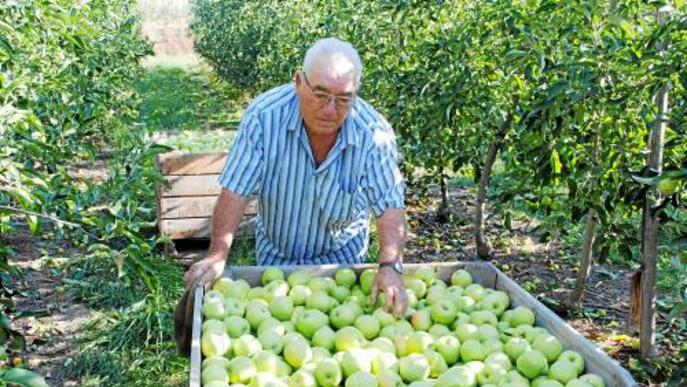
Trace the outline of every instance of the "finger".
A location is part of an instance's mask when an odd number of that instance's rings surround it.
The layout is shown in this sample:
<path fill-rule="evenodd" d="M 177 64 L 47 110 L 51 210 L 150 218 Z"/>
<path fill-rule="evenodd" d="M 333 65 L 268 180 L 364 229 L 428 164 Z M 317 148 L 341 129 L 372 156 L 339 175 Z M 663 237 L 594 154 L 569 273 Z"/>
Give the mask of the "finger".
<path fill-rule="evenodd" d="M 393 310 L 393 306 L 395 295 L 394 290 L 395 289 L 391 287 L 387 287 L 384 291 L 386 296 L 384 308 L 387 312 L 391 313 Z"/>
<path fill-rule="evenodd" d="M 404 289 L 396 292 L 395 305 L 395 309 L 394 313 L 397 318 L 399 318 L 404 315 L 407 308 L 408 300 L 407 294 Z"/>
<path fill-rule="evenodd" d="M 375 279 L 372 286 L 370 295 L 369 304 L 374 307 L 376 305 L 379 291 L 377 279 L 375 277 Z"/>

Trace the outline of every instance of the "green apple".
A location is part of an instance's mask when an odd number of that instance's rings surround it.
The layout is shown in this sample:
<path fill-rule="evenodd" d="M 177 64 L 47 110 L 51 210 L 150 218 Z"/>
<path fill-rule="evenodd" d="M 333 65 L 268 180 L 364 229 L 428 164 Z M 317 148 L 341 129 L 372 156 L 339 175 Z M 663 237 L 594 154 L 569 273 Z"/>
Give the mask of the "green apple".
<path fill-rule="evenodd" d="M 585 381 L 581 380 L 576 378 L 569 381 L 565 386 L 566 387 L 593 387 L 593 386 Z"/>
<path fill-rule="evenodd" d="M 384 371 L 376 375 L 379 387 L 403 387 L 404 385 L 402 378 L 395 372 L 388 371 Z"/>
<path fill-rule="evenodd" d="M 544 335 L 550 335 L 550 334 L 546 328 L 540 327 L 532 327 L 532 329 L 527 332 L 525 338 L 532 344 L 539 336 Z"/>
<path fill-rule="evenodd" d="M 222 301 L 226 298 L 225 297 L 222 293 L 217 290 L 212 289 L 206 292 L 203 297 L 203 303 L 206 303 L 212 301 Z"/>
<path fill-rule="evenodd" d="M 234 315 L 229 315 L 224 321 L 223 319 L 222 325 L 231 338 L 237 338 L 245 334 L 250 333 L 250 325 L 247 320 L 241 317 Z"/>
<path fill-rule="evenodd" d="M 348 377 L 355 372 L 360 371 L 371 372 L 372 363 L 374 352 L 359 348 L 355 348 L 344 352 L 341 359 L 340 363 L 344 376 Z"/>
<path fill-rule="evenodd" d="M 469 297 L 473 299 L 476 302 L 478 302 L 486 295 L 485 288 L 479 284 L 474 283 L 469 285 L 464 289 L 464 294 Z"/>
<path fill-rule="evenodd" d="M 298 332 L 293 332 L 291 333 L 287 333 L 287 334 L 283 336 L 283 344 L 285 345 L 290 342 L 295 341 L 305 342 L 308 343 L 308 339 L 300 333 Z"/>
<path fill-rule="evenodd" d="M 396 351 L 395 346 L 392 340 L 386 337 L 378 337 L 369 343 L 368 348 L 375 349 L 384 352 L 395 354 Z"/>
<path fill-rule="evenodd" d="M 453 366 L 436 380 L 435 387 L 473 387 L 477 385 L 477 378 L 476 374 L 465 366 Z"/>
<path fill-rule="evenodd" d="M 335 306 L 333 298 L 328 295 L 325 291 L 315 290 L 306 300 L 306 307 L 309 309 L 316 309 L 321 311 L 327 313 Z"/>
<path fill-rule="evenodd" d="M 327 294 L 331 286 L 336 286 L 336 282 L 332 279 L 327 277 L 312 277 L 308 283 L 308 287 L 312 289 L 313 292 L 320 291 Z"/>
<path fill-rule="evenodd" d="M 226 290 L 233 281 L 231 278 L 225 277 L 219 277 L 214 283 L 212 287 L 212 290 L 217 291 L 223 294 L 223 296 Z"/>
<path fill-rule="evenodd" d="M 243 356 L 238 356 L 230 360 L 229 365 L 229 378 L 231 384 L 245 384 L 249 383 L 252 378 L 257 374 L 257 369 L 255 365 L 251 359 L 247 357 Z"/>
<path fill-rule="evenodd" d="M 284 274 L 282 270 L 277 267 L 269 267 L 263 271 L 262 278 L 261 276 L 262 281 L 262 285 L 264 286 L 276 280 L 284 281 Z"/>
<path fill-rule="evenodd" d="M 291 273 L 287 278 L 287 282 L 290 287 L 293 287 L 297 285 L 301 285 L 306 286 L 312 277 L 309 271 L 305 269 L 300 269 Z"/>
<path fill-rule="evenodd" d="M 301 306 L 295 306 L 293 311 L 291 317 L 290 321 L 295 325 L 298 321 L 301 315 L 307 310 L 305 306 L 299 305 Z"/>
<path fill-rule="evenodd" d="M 241 356 L 250 357 L 262 350 L 262 345 L 259 340 L 250 334 L 246 334 L 234 340 L 233 348 L 233 352 L 234 356 Z"/>
<path fill-rule="evenodd" d="M 347 378 L 345 382 L 345 387 L 377 387 L 378 383 L 375 377 L 371 373 L 362 371 L 359 371 L 354 373 Z"/>
<path fill-rule="evenodd" d="M 471 323 L 470 322 L 470 315 L 467 313 L 460 311 L 456 314 L 456 318 L 452 326 L 453 326 L 454 331 L 459 325 Z"/>
<path fill-rule="evenodd" d="M 258 372 L 253 378 L 248 386 L 249 387 L 289 387 L 285 379 L 280 378 L 273 374 L 265 372 Z"/>
<path fill-rule="evenodd" d="M 289 387 L 317 387 L 317 381 L 312 373 L 303 369 L 299 369 L 290 376 L 289 381 Z"/>
<path fill-rule="evenodd" d="M 201 352 L 206 357 L 222 356 L 228 352 L 231 348 L 231 340 L 229 336 L 226 332 L 209 331 L 202 335 L 201 340 Z"/>
<path fill-rule="evenodd" d="M 565 360 L 570 362 L 574 365 L 578 375 L 582 374 L 584 370 L 585 366 L 584 359 L 578 352 L 571 350 L 566 350 L 559 355 L 559 360 Z"/>
<path fill-rule="evenodd" d="M 348 287 L 336 285 L 330 288 L 328 294 L 340 303 L 344 302 L 350 295 L 351 293 L 350 289 Z"/>
<path fill-rule="evenodd" d="M 365 295 L 370 295 L 371 291 L 377 271 L 371 268 L 368 268 L 363 271 L 360 276 L 360 287 L 362 291 Z"/>
<path fill-rule="evenodd" d="M 516 370 L 508 371 L 501 381 L 500 386 L 523 387 L 529 387 L 529 381 L 526 377 L 521 374 Z"/>
<path fill-rule="evenodd" d="M 503 351 L 510 357 L 511 361 L 515 361 L 522 353 L 530 349 L 531 349 L 530 344 L 526 339 L 519 337 L 513 337 L 508 340 L 504 346 Z"/>
<path fill-rule="evenodd" d="M 407 353 L 417 353 L 421 354 L 431 347 L 434 341 L 433 337 L 429 333 L 422 331 L 417 331 L 410 334 L 407 339 L 406 347 Z"/>
<path fill-rule="evenodd" d="M 237 279 L 226 285 L 226 289 L 223 293 L 226 297 L 230 298 L 234 298 L 242 300 L 246 298 L 247 294 L 251 287 L 245 280 L 241 279 Z"/>
<path fill-rule="evenodd" d="M 501 352 L 492 352 L 486 357 L 484 361 L 485 365 L 495 364 L 507 371 L 512 370 L 512 364 L 510 358 L 505 353 Z"/>
<path fill-rule="evenodd" d="M 426 294 L 427 290 L 427 286 L 425 282 L 418 278 L 407 277 L 403 279 L 405 288 L 413 291 L 418 298 L 424 298 Z"/>
<path fill-rule="evenodd" d="M 227 316 L 235 315 L 236 316 L 243 317 L 245 313 L 246 305 L 245 301 L 232 298 L 228 298 L 224 300 L 225 304 L 225 310 Z"/>
<path fill-rule="evenodd" d="M 270 351 L 276 354 L 280 354 L 283 349 L 283 336 L 274 331 L 267 331 L 257 336 L 260 343 L 263 349 Z"/>
<path fill-rule="evenodd" d="M 408 344 L 407 346 L 409 335 L 407 334 L 397 334 L 397 335 L 393 337 L 394 344 L 396 348 L 396 354 L 399 358 L 405 356 L 409 354 L 408 348 Z"/>
<path fill-rule="evenodd" d="M 210 366 L 203 369 L 201 373 L 201 380 L 203 385 L 206 385 L 214 381 L 222 381 L 226 383 L 229 379 L 229 374 L 224 366 L 220 366 L 214 365 L 215 366 Z"/>
<path fill-rule="evenodd" d="M 212 380 L 205 383 L 203 383 L 203 387 L 228 387 L 230 386 L 226 381 L 222 381 Z M 242 385 L 237 385 L 240 386 L 244 386 Z"/>
<path fill-rule="evenodd" d="M 337 351 L 345 351 L 353 349 L 365 347 L 366 340 L 362 332 L 361 332 L 356 328 L 351 326 L 347 326 L 340 329 L 336 332 L 335 342 L 335 346 Z"/>
<path fill-rule="evenodd" d="M 265 332 L 269 331 L 273 331 L 278 334 L 283 336 L 286 332 L 286 327 L 278 320 L 273 317 L 270 317 L 263 320 L 259 325 L 256 332 L 258 336 Z"/>
<path fill-rule="evenodd" d="M 456 306 L 458 311 L 463 312 L 468 314 L 475 310 L 476 306 L 476 303 L 474 299 L 466 295 L 459 297 L 456 302 Z"/>
<path fill-rule="evenodd" d="M 409 321 L 402 319 L 397 321 L 394 325 L 394 326 L 399 334 L 409 334 L 414 332 L 414 329 L 412 325 Z"/>
<path fill-rule="evenodd" d="M 428 333 L 434 337 L 435 338 L 450 334 L 451 330 L 445 325 L 441 324 L 434 324 L 428 329 Z"/>
<path fill-rule="evenodd" d="M 432 325 L 432 319 L 430 310 L 426 309 L 422 310 L 416 311 L 410 316 L 410 321 L 414 329 L 418 331 L 427 331 Z"/>
<path fill-rule="evenodd" d="M 308 287 L 304 285 L 295 285 L 291 287 L 288 295 L 291 299 L 294 306 L 305 305 L 307 298 L 312 294 L 312 290 Z"/>
<path fill-rule="evenodd" d="M 337 306 L 330 311 L 329 315 L 331 324 L 334 328 L 339 329 L 344 327 L 353 325 L 357 317 L 356 311 L 352 305 L 348 303 L 344 303 L 344 304 Z"/>
<path fill-rule="evenodd" d="M 203 304 L 202 310 L 203 314 L 206 319 L 214 319 L 221 320 L 225 318 L 227 314 L 224 301 L 225 300 L 221 299 L 212 298 Z"/>
<path fill-rule="evenodd" d="M 269 304 L 268 309 L 272 315 L 274 317 L 281 321 L 285 321 L 290 319 L 292 313 L 294 308 L 293 302 L 291 298 L 287 296 L 279 296 L 273 297 Z"/>
<path fill-rule="evenodd" d="M 407 383 L 424 380 L 426 380 L 430 373 L 430 364 L 425 356 L 418 354 L 410 354 L 410 355 L 403 357 L 399 360 L 399 373 L 402 379 Z"/>
<path fill-rule="evenodd" d="M 297 331 L 304 335 L 308 339 L 312 338 L 315 332 L 320 329 L 320 328 L 329 324 L 329 317 L 323 312 L 319 310 L 315 309 L 308 309 L 300 316 L 296 324 Z"/>
<path fill-rule="evenodd" d="M 488 324 L 496 327 L 498 320 L 497 316 L 491 311 L 487 310 L 479 310 L 477 311 L 473 311 L 470 315 L 470 322 L 476 325 Z"/>
<path fill-rule="evenodd" d="M 371 370 L 373 374 L 378 375 L 384 371 L 391 371 L 395 373 L 398 371 L 398 360 L 394 353 L 393 353 L 371 349 L 367 349 L 372 355 Z"/>
<path fill-rule="evenodd" d="M 246 295 L 246 299 L 249 300 L 262 300 L 266 302 L 271 298 L 271 294 L 263 287 L 253 287 L 255 288 L 250 288 Z"/>
<path fill-rule="evenodd" d="M 478 339 L 482 341 L 489 339 L 498 339 L 499 337 L 499 333 L 497 329 L 493 326 L 488 324 L 478 325 L 477 338 Z"/>
<path fill-rule="evenodd" d="M 333 351 L 335 348 L 335 342 L 336 336 L 335 331 L 328 326 L 321 326 L 313 335 L 311 341 L 314 346 L 323 348 L 329 351 Z"/>
<path fill-rule="evenodd" d="M 428 305 L 432 305 L 444 299 L 446 291 L 445 288 L 436 285 L 429 288 L 426 293 L 425 300 Z"/>
<path fill-rule="evenodd" d="M 228 369 L 228 367 L 229 359 L 223 356 L 215 356 L 213 357 L 208 357 L 203 360 L 201 364 L 201 368 L 204 369 L 211 366 L 220 366 L 226 369 Z"/>
<path fill-rule="evenodd" d="M 459 298 L 465 294 L 463 294 L 464 290 L 464 289 L 458 286 L 450 286 L 445 290 L 444 295 L 444 297 L 455 305 L 457 305 Z"/>
<path fill-rule="evenodd" d="M 546 371 L 548 364 L 545 356 L 541 352 L 529 349 L 523 352 L 516 360 L 516 367 L 519 372 L 529 379 L 533 379 Z"/>
<path fill-rule="evenodd" d="M 459 359 L 460 355 L 460 344 L 459 340 L 455 337 L 451 335 L 444 335 L 435 340 L 435 348 L 438 353 L 442 355 L 448 366 L 456 363 Z"/>
<path fill-rule="evenodd" d="M 462 366 L 470 370 L 475 376 L 484 369 L 485 365 L 482 361 L 474 360 L 466 362 L 462 365 Z"/>
<path fill-rule="evenodd" d="M 220 320 L 216 319 L 211 319 L 204 321 L 201 326 L 201 333 L 205 333 L 211 331 L 221 332 L 225 331 L 226 328 L 224 322 Z"/>
<path fill-rule="evenodd" d="M 458 325 L 455 330 L 456 337 L 460 340 L 461 343 L 466 341 L 470 339 L 477 339 L 479 336 L 479 327 L 473 324 L 467 323 L 466 324 Z"/>
<path fill-rule="evenodd" d="M 512 314 L 510 318 L 511 326 L 516 327 L 523 325 L 532 326 L 535 321 L 535 316 L 533 311 L 529 308 L 522 306 L 518 306 L 512 310 Z"/>
<path fill-rule="evenodd" d="M 531 381 L 531 387 L 564 387 L 564 385 L 558 381 L 557 380 L 551 379 L 545 376 L 540 376 Z"/>
<path fill-rule="evenodd" d="M 487 355 L 486 349 L 481 342 L 475 339 L 469 339 L 463 342 L 462 342 L 460 347 L 461 359 L 465 362 L 473 361 L 474 360 L 481 361 L 485 359 Z"/>
<path fill-rule="evenodd" d="M 445 360 L 441 354 L 428 348 L 423 354 L 427 359 L 429 363 L 430 367 L 430 378 L 437 378 L 447 370 L 448 366 Z"/>
<path fill-rule="evenodd" d="M 287 333 L 296 331 L 295 324 L 291 321 L 283 321 L 281 323 L 283 327 L 285 332 Z"/>
<path fill-rule="evenodd" d="M 483 367 L 481 371 L 477 373 L 477 379 L 480 386 L 487 384 L 498 384 L 502 378 L 506 375 L 507 371 L 501 367 L 497 364 L 488 364 Z"/>
<path fill-rule="evenodd" d="M 357 278 L 356 274 L 352 269 L 348 268 L 338 269 L 334 276 L 336 283 L 340 286 L 348 287 L 349 288 L 356 284 Z"/>
<path fill-rule="evenodd" d="M 254 354 L 252 357 L 251 357 L 255 365 L 258 372 L 267 372 L 276 375 L 278 370 L 279 361 L 280 359 L 278 355 L 270 351 L 262 350 Z"/>
<path fill-rule="evenodd" d="M 495 292 L 491 294 L 487 295 L 478 302 L 477 302 L 475 306 L 477 310 L 488 311 L 492 312 L 496 317 L 500 316 L 504 313 L 508 306 L 508 300 L 504 301 L 500 294 Z"/>
<path fill-rule="evenodd" d="M 378 308 L 380 309 L 376 309 L 373 313 L 373 316 L 375 316 L 379 322 L 382 328 L 391 324 L 395 323 L 396 321 L 395 317 L 390 313 L 381 308 Z"/>
<path fill-rule="evenodd" d="M 598 375 L 590 373 L 581 376 L 580 375 L 578 379 L 582 381 L 592 385 L 594 387 L 605 387 L 605 384 L 603 379 Z"/>
<path fill-rule="evenodd" d="M 423 281 L 429 287 L 433 285 L 437 282 L 442 282 L 437 280 L 436 273 L 434 268 L 430 266 L 421 266 L 415 271 L 414 276 L 419 279 Z"/>
<path fill-rule="evenodd" d="M 464 288 L 473 283 L 473 280 L 471 275 L 468 271 L 463 269 L 459 269 L 452 273 L 450 280 L 451 284 L 457 286 Z"/>
<path fill-rule="evenodd" d="M 366 339 L 370 340 L 375 338 L 379 334 L 380 328 L 380 324 L 378 320 L 374 316 L 370 315 L 360 315 L 355 321 L 355 327 L 362 332 Z"/>
<path fill-rule="evenodd" d="M 285 343 L 283 351 L 283 356 L 287 363 L 292 366 L 296 368 L 300 368 L 304 364 L 310 361 L 313 356 L 312 349 L 308 343 L 299 340 L 296 340 Z"/>
<path fill-rule="evenodd" d="M 558 358 L 562 351 L 562 345 L 558 339 L 553 336 L 549 334 L 541 334 L 536 338 L 532 344 L 532 348 L 543 353 L 546 357 L 548 362 L 552 363 Z"/>
<path fill-rule="evenodd" d="M 553 379 L 557 380 L 562 383 L 565 384 L 571 380 L 576 378 L 579 374 L 575 365 L 571 362 L 567 360 L 563 359 L 559 359 L 552 364 L 549 368 L 548 376 Z"/>
<path fill-rule="evenodd" d="M 271 298 L 283 296 L 287 296 L 290 289 L 288 283 L 283 280 L 274 280 L 263 287 L 269 295 L 268 302 Z"/>
<path fill-rule="evenodd" d="M 343 374 L 339 363 L 333 357 L 328 359 L 324 359 L 318 362 L 313 373 L 319 386 L 324 387 L 332 387 L 339 386 L 343 378 Z"/>
<path fill-rule="evenodd" d="M 503 345 L 501 341 L 497 338 L 488 338 L 481 342 L 487 355 L 494 353 L 502 352 L 503 350 Z"/>
<path fill-rule="evenodd" d="M 380 330 L 379 337 L 383 337 L 388 338 L 392 340 L 397 336 L 399 335 L 399 334 L 396 327 L 394 322 L 394 324 L 385 326 Z"/>
<path fill-rule="evenodd" d="M 257 330 L 261 322 L 264 320 L 272 317 L 267 306 L 262 305 L 251 308 L 247 308 L 246 315 L 245 319 L 246 319 L 253 330 Z"/>

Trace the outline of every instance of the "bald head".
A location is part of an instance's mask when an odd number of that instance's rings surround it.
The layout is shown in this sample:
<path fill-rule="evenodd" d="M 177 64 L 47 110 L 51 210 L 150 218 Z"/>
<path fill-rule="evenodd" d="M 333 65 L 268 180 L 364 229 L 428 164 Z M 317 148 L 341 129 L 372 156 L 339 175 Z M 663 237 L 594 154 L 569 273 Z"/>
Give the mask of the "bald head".
<path fill-rule="evenodd" d="M 303 70 L 307 76 L 312 76 L 315 71 L 325 71 L 330 76 L 338 78 L 350 77 L 354 80 L 356 84 L 359 84 L 362 70 L 362 66 L 359 55 L 350 43 L 334 38 L 326 38 L 317 41 L 307 52 L 304 59 Z"/>

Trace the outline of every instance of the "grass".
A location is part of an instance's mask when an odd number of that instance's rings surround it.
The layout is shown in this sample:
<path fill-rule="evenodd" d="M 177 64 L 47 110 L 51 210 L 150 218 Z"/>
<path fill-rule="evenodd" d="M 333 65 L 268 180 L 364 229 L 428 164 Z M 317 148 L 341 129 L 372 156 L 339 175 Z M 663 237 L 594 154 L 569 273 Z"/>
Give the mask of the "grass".
<path fill-rule="evenodd" d="M 189 69 L 169 67 L 154 67 L 147 70 L 144 77 L 136 83 L 136 88 L 143 98 L 140 108 L 139 117 L 156 142 L 167 145 L 184 152 L 199 152 L 226 151 L 231 144 L 244 107 L 248 98 L 239 94 L 215 76 L 206 67 L 196 67 Z"/>

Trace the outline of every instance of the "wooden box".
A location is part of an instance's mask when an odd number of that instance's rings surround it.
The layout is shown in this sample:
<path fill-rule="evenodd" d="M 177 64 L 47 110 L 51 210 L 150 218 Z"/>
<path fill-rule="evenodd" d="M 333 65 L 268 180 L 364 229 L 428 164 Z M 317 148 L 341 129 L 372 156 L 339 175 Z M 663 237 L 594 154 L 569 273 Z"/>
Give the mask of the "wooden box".
<path fill-rule="evenodd" d="M 185 239 L 209 239 L 211 231 L 212 214 L 217 197 L 222 189 L 217 181 L 226 161 L 227 153 L 187 153 L 171 152 L 158 155 L 155 165 L 164 176 L 165 184 L 156 186 L 157 198 L 159 227 L 161 235 L 168 235 L 172 240 Z M 257 213 L 257 199 L 252 199 L 247 208 L 239 229 L 239 235 L 253 236 L 255 217 Z"/>
<path fill-rule="evenodd" d="M 431 264 L 404 264 L 407 272 L 412 273 L 420 267 L 427 266 L 434 267 L 440 279 L 449 282 L 452 273 L 459 269 L 465 269 L 470 272 L 475 282 L 507 293 L 511 300 L 511 308 L 522 305 L 532 308 L 536 316 L 536 325 L 546 327 L 551 334 L 558 338 L 565 349 L 571 349 L 577 351 L 584 357 L 586 365 L 585 372 L 595 373 L 604 379 L 606 387 L 617 387 L 637 386 L 630 373 L 609 357 L 599 348 L 582 336 L 559 317 L 502 272 L 489 262 L 448 262 Z M 200 286 L 195 293 L 193 332 L 191 358 L 190 387 L 200 387 L 202 358 L 200 346 L 200 340 L 202 320 L 202 308 L 203 290 Z M 262 273 L 267 267 L 251 266 L 253 267 L 228 267 L 222 276 L 233 278 L 242 278 L 254 287 L 260 285 Z M 339 269 L 346 266 L 332 265 L 320 266 L 281 266 L 286 275 L 296 270 L 305 268 L 310 270 L 314 275 L 331 276 Z M 350 266 L 358 275 L 366 268 L 377 268 L 376 263 Z"/>

